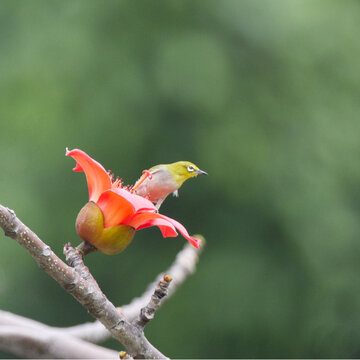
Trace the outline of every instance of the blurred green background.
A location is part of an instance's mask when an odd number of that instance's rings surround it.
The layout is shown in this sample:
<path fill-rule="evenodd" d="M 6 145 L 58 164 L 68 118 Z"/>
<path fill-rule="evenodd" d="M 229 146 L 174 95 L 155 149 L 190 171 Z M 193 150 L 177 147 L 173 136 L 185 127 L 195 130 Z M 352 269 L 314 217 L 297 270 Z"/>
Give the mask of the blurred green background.
<path fill-rule="evenodd" d="M 172 358 L 335 357 L 360 357 L 360 145 L 359 137 L 360 47 L 360 2 L 347 0 L 232 0 L 173 1 L 58 0 L 4 1 L 0 3 L 0 203 L 9 207 L 61 257 L 64 242 L 78 243 L 74 223 L 77 213 L 87 200 L 87 189 L 84 175 L 70 171 L 76 162 L 65 156 L 65 147 L 83 149 L 130 185 L 134 183 L 144 169 L 158 163 L 189 160 L 208 172 L 209 176 L 187 182 L 181 190 L 179 199 L 169 198 L 162 207 L 162 213 L 181 221 L 191 233 L 202 233 L 208 243 L 196 272 L 161 310 L 146 331 L 148 338 L 164 353 Z M 56 326 L 68 326 L 91 320 L 85 310 L 40 269 L 24 249 L 1 233 L 0 272 L 0 308 Z M 132 245 L 121 255 L 90 254 L 86 261 L 105 293 L 117 305 L 125 304 L 140 294 L 154 277 L 169 266 L 186 241 L 182 237 L 163 239 L 157 228 L 139 231 Z M 120 350 L 121 346 L 111 340 L 106 345 Z"/>

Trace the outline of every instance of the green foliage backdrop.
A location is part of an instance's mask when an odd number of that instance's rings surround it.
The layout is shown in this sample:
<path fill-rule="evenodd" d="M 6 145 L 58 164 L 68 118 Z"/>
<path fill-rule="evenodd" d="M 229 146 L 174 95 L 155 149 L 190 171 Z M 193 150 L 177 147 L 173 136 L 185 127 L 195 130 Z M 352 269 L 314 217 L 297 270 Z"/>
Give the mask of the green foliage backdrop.
<path fill-rule="evenodd" d="M 210 175 L 189 181 L 181 190 L 179 199 L 169 198 L 162 207 L 162 212 L 183 222 L 191 233 L 202 233 L 207 239 L 207 247 L 196 273 L 158 314 L 147 330 L 148 338 L 166 354 L 174 358 L 289 357 L 360 357 L 360 167 L 359 114 L 360 2 L 353 0 L 204 0 L 200 1 L 36 0 L 2 0 L 0 4 L 0 202 L 14 209 L 19 217 L 60 255 L 65 242 L 78 242 L 74 229 L 74 221 L 78 211 L 87 200 L 85 176 L 72 172 L 73 160 L 64 156 L 66 147 L 83 149 L 128 183 L 134 183 L 144 169 L 156 164 L 184 160 L 193 161 Z M 38 268 L 30 256 L 14 242 L 0 234 L 0 308 L 58 326 L 67 326 L 90 320 L 84 309 Z M 139 232 L 125 253 L 115 256 L 92 254 L 85 260 L 106 294 L 116 305 L 125 304 L 140 293 L 156 274 L 165 269 L 185 242 L 183 238 L 163 239 L 156 228 Z M 110 341 L 106 345 L 119 349 L 118 343 Z"/>

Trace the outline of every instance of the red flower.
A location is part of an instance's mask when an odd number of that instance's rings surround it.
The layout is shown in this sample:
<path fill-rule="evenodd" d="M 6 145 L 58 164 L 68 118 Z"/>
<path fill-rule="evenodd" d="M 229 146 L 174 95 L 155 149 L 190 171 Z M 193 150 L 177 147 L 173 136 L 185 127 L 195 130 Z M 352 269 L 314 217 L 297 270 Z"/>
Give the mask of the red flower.
<path fill-rule="evenodd" d="M 175 220 L 158 213 L 156 207 L 148 200 L 131 192 L 128 187 L 123 187 L 121 180 L 117 179 L 113 182 L 113 176 L 104 169 L 102 165 L 90 157 L 84 152 L 78 149 L 70 150 L 66 149 L 66 156 L 72 156 L 77 162 L 74 171 L 84 171 L 87 179 L 89 194 L 89 201 L 79 213 L 76 222 L 76 228 L 79 235 L 82 239 L 89 242 L 103 252 L 107 254 L 115 254 L 124 250 L 126 246 L 130 243 L 136 231 L 151 226 L 158 226 L 164 237 L 174 237 L 178 235 L 176 229 L 194 246 L 198 248 L 201 241 L 194 238 L 189 235 L 184 226 Z"/>

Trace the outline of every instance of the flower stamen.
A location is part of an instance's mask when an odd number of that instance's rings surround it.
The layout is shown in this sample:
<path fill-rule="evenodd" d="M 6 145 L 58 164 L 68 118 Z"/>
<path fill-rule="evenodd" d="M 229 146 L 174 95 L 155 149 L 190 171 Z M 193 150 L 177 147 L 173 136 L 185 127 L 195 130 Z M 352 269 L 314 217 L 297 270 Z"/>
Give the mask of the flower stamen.
<path fill-rule="evenodd" d="M 115 181 L 113 181 L 112 186 L 112 188 L 121 188 L 123 187 L 123 183 L 122 178 L 117 177 Z"/>

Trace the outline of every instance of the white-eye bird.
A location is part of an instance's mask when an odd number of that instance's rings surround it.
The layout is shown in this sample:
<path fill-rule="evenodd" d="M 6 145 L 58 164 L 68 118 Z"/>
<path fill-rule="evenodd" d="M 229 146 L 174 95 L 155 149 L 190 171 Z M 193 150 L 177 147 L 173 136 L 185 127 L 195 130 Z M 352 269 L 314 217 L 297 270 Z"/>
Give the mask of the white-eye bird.
<path fill-rule="evenodd" d="M 209 175 L 204 171 L 200 170 L 195 164 L 187 161 L 179 161 L 174 163 L 157 165 L 144 172 L 145 174 L 134 184 L 134 190 L 136 194 L 147 198 L 155 204 L 158 210 L 166 197 L 172 192 L 174 196 L 178 196 L 178 190 L 187 179 L 194 177 L 200 174 Z"/>

